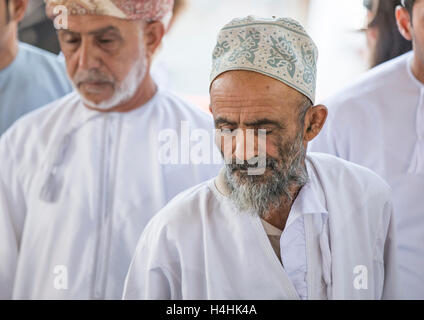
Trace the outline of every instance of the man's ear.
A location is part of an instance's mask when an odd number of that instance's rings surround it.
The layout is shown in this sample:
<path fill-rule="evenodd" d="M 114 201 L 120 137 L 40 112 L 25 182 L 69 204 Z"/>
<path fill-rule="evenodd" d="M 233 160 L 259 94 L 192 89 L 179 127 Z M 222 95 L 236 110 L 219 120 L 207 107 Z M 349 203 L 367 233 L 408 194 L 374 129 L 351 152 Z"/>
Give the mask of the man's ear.
<path fill-rule="evenodd" d="M 308 142 L 314 139 L 318 135 L 325 123 L 328 113 L 327 108 L 323 105 L 318 105 L 310 108 L 307 112 L 305 116 L 304 139 Z"/>
<path fill-rule="evenodd" d="M 159 46 L 165 33 L 165 29 L 163 23 L 158 21 L 154 21 L 154 22 L 147 23 L 147 24 L 144 30 L 144 35 L 146 50 L 147 53 L 149 58 L 153 57 L 154 54 L 156 50 Z"/>
<path fill-rule="evenodd" d="M 10 18 L 17 23 L 18 23 L 24 18 L 25 14 L 28 4 L 28 0 L 13 0 L 11 1 L 10 2 Z"/>
<path fill-rule="evenodd" d="M 406 40 L 412 41 L 412 26 L 411 21 L 412 17 L 410 17 L 408 10 L 401 6 L 397 6 L 396 8 L 396 12 L 395 12 L 397 24 L 399 31 Z"/>

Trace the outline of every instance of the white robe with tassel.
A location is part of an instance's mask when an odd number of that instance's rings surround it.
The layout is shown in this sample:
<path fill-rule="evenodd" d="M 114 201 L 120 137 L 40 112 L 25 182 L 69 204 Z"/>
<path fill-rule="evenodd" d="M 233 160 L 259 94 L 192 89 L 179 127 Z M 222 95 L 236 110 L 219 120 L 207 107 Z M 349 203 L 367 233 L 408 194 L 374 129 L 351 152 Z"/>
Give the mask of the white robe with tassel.
<path fill-rule="evenodd" d="M 191 164 L 162 164 L 159 160 L 161 149 L 171 139 L 178 158 L 187 156 L 177 144 L 185 138 L 180 135 L 183 120 L 191 130 L 204 129 L 210 134 L 210 141 L 191 141 L 195 145 L 201 143 L 213 147 L 213 118 L 168 92 L 158 91 L 153 98 L 140 108 L 127 113 L 104 113 L 88 110 L 75 92 L 23 118 L 0 138 L 0 299 L 121 299 L 126 274 L 140 234 L 150 218 L 178 193 L 216 175 L 221 165 Z M 159 133 L 164 133 L 164 141 L 160 141 Z"/>

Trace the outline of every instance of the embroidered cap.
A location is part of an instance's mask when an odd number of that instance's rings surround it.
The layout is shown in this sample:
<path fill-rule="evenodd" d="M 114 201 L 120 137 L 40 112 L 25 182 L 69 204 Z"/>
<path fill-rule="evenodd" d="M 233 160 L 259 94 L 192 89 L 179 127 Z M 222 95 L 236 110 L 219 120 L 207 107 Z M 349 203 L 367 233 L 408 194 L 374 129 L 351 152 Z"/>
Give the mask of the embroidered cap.
<path fill-rule="evenodd" d="M 253 16 L 234 19 L 220 30 L 216 46 L 213 53 L 213 61 L 210 84 L 222 73 L 232 70 L 244 70 L 257 72 L 276 79 L 288 85 L 303 94 L 315 104 L 316 78 L 316 66 L 318 55 L 318 50 L 314 42 L 298 22 L 289 18 L 261 18 Z"/>

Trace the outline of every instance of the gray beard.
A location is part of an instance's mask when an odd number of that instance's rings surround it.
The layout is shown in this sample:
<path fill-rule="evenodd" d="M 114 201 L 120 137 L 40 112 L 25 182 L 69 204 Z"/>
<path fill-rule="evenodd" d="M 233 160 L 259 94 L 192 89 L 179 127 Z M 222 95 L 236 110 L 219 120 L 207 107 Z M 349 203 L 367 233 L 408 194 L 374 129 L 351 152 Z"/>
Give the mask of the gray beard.
<path fill-rule="evenodd" d="M 308 181 L 308 174 L 304 163 L 306 151 L 302 143 L 302 135 L 295 138 L 293 143 L 287 143 L 279 147 L 279 160 L 267 157 L 266 162 L 266 171 L 263 175 L 257 176 L 238 171 L 241 169 L 246 169 L 249 164 L 227 164 L 225 177 L 228 185 L 231 191 L 229 197 L 237 208 L 241 211 L 245 211 L 259 216 L 264 219 L 270 211 L 280 207 L 285 204 L 291 204 L 294 199 L 290 190 L 295 187 L 302 188 Z"/>

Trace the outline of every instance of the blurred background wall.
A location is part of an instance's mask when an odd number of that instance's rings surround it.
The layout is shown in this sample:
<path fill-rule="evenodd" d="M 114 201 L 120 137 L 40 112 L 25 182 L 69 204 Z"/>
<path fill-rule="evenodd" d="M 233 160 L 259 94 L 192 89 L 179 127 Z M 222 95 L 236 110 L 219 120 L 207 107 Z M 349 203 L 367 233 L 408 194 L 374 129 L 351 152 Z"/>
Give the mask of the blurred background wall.
<path fill-rule="evenodd" d="M 318 66 L 318 86 L 317 91 L 318 101 L 326 97 L 347 84 L 368 68 L 365 34 L 359 30 L 364 27 L 366 11 L 363 5 L 363 0 L 213 0 L 190 0 L 165 39 L 162 49 L 158 56 L 158 63 L 165 65 L 169 73 L 168 82 L 171 88 L 203 106 L 208 105 L 209 74 L 211 66 L 211 56 L 219 29 L 234 17 L 252 14 L 262 16 L 291 16 L 303 24 L 317 44 L 320 52 Z"/>
<path fill-rule="evenodd" d="M 45 14 L 44 0 L 29 0 L 28 7 L 24 20 L 20 23 L 19 30 L 19 39 L 24 42 L 37 46 L 41 48 L 57 54 L 60 50 L 60 48 L 52 21 L 47 18 Z"/>
<path fill-rule="evenodd" d="M 235 17 L 252 14 L 260 16 L 289 16 L 301 22 L 317 44 L 320 52 L 318 67 L 318 101 L 333 93 L 350 82 L 367 69 L 366 42 L 364 33 L 359 31 L 364 25 L 366 13 L 362 0 L 203 0 L 179 0 L 184 3 L 157 56 L 153 70 L 167 87 L 187 97 L 202 107 L 207 108 L 209 102 L 208 97 L 209 74 L 211 65 L 211 54 L 214 47 L 218 31 L 221 27 Z M 30 5 L 26 17 L 20 26 L 20 41 L 31 43 L 56 53 L 60 51 L 51 22 L 45 18 L 42 0 L 30 0 Z"/>

